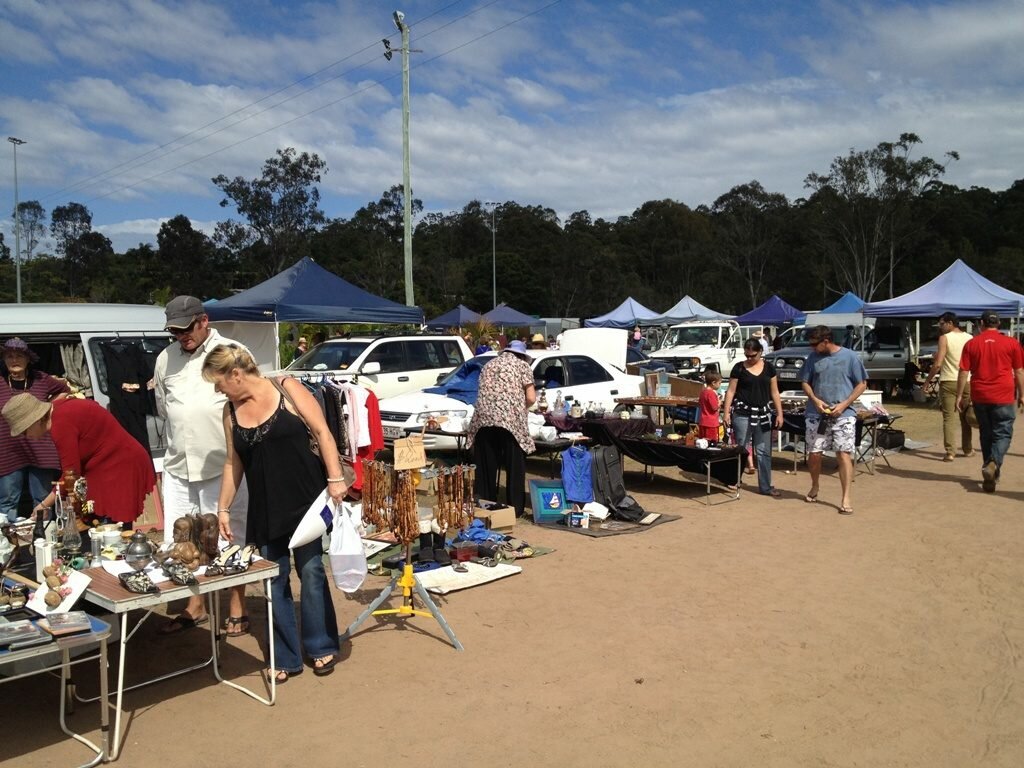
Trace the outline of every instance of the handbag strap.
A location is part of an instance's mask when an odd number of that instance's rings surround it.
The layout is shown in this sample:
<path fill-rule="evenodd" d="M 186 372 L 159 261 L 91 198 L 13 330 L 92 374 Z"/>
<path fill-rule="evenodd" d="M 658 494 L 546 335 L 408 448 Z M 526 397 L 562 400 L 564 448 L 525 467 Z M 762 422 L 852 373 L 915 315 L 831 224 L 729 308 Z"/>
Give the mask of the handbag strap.
<path fill-rule="evenodd" d="M 291 406 L 306 428 L 311 441 L 319 452 L 319 443 L 316 435 L 309 427 L 298 408 L 294 400 L 283 385 L 282 381 L 284 377 L 274 377 L 269 379 L 275 387 L 284 397 Z"/>

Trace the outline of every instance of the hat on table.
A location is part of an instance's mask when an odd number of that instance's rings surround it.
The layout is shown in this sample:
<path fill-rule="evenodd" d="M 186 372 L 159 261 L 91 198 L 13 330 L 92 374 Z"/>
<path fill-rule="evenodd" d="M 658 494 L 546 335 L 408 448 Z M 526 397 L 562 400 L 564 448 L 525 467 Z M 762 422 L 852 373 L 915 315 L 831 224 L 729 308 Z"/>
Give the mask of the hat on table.
<path fill-rule="evenodd" d="M 169 302 L 165 308 L 166 323 L 165 328 L 178 330 L 188 328 L 194 321 L 198 317 L 205 314 L 205 309 L 200 300 L 192 296 L 177 296 Z"/>
<path fill-rule="evenodd" d="M 12 437 L 19 436 L 48 413 L 53 405 L 41 401 L 31 394 L 23 393 L 13 397 L 2 410 L 2 416 L 8 422 Z"/>

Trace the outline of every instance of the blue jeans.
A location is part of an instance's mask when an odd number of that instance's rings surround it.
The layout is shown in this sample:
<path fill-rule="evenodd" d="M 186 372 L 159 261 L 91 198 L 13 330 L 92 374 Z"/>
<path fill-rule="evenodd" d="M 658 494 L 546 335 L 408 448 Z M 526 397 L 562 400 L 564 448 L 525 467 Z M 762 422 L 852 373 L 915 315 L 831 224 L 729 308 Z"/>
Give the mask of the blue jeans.
<path fill-rule="evenodd" d="M 14 522 L 18 515 L 18 509 L 26 473 L 28 477 L 30 493 L 33 500 L 33 507 L 39 504 L 52 490 L 52 483 L 60 477 L 60 471 L 56 469 L 48 469 L 31 466 L 27 466 L 0 477 L 0 520 L 5 515 L 8 522 Z"/>
<path fill-rule="evenodd" d="M 300 575 L 301 645 L 290 581 L 291 564 L 287 538 L 275 540 L 262 548 L 263 557 L 278 564 L 281 572 L 271 581 L 271 594 L 274 604 L 274 646 L 276 667 L 291 674 L 300 673 L 303 668 L 303 650 L 312 659 L 339 653 L 339 642 L 336 616 L 324 569 L 321 538 L 297 548 L 293 551 L 296 570 Z"/>
<path fill-rule="evenodd" d="M 741 447 L 745 447 L 749 438 L 753 446 L 757 467 L 759 491 L 763 494 L 769 493 L 773 487 L 771 481 L 771 429 L 751 424 L 750 416 L 744 416 L 733 414 L 732 423 L 737 445 Z"/>
<path fill-rule="evenodd" d="M 1009 447 L 1013 433 L 1013 427 L 1016 414 L 1014 404 L 1007 404 L 997 405 L 974 402 L 973 406 L 979 425 L 979 437 L 984 465 L 993 460 L 999 468 Z"/>

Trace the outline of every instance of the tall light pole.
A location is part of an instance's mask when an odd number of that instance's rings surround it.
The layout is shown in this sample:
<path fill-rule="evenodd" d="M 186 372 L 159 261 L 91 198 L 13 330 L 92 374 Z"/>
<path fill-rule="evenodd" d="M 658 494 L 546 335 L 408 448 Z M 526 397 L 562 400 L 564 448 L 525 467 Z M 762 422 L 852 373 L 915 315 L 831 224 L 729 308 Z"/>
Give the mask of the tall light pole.
<path fill-rule="evenodd" d="M 491 206 L 492 232 L 492 283 L 493 305 L 494 309 L 498 306 L 496 290 L 496 223 L 495 214 L 498 203 L 493 201 L 485 201 L 485 205 Z"/>
<path fill-rule="evenodd" d="M 14 163 L 14 190 L 15 194 L 14 213 L 15 239 L 16 291 L 17 303 L 22 303 L 21 279 L 21 258 L 20 235 L 20 218 L 18 209 L 19 205 L 18 180 L 17 169 L 17 147 L 27 142 L 14 137 L 9 136 L 7 140 L 13 145 Z"/>

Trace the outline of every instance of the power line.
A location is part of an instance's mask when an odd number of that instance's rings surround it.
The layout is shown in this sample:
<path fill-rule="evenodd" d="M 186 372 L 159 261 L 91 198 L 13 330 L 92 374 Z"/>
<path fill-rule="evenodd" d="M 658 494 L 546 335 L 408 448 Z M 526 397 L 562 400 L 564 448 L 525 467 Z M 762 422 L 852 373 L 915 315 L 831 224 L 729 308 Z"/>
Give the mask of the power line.
<path fill-rule="evenodd" d="M 152 180 L 194 164 L 257 138 L 368 91 L 398 77 L 401 73 L 397 72 L 367 85 L 297 116 L 205 154 L 129 184 L 124 185 L 87 199 L 85 203 L 104 198 L 121 191 L 131 189 Z M 560 3 L 563 0 L 552 0 L 543 6 L 520 16 L 493 29 L 445 51 L 422 60 L 415 64 L 413 68 L 424 66 L 493 35 L 524 20 L 540 13 Z M 486 5 L 491 5 L 499 0 L 492 0 Z"/>
<path fill-rule="evenodd" d="M 374 42 L 299 79 L 268 94 L 262 98 L 240 107 L 205 124 L 178 136 L 156 147 L 107 169 L 79 180 L 65 187 L 43 196 L 44 201 L 71 191 L 82 190 L 110 176 L 121 169 L 128 170 L 141 167 L 188 147 L 238 124 L 261 114 L 277 106 L 307 93 L 366 66 L 372 59 L 331 77 L 267 108 L 247 116 L 217 130 L 199 137 L 192 141 L 152 157 L 150 156 L 219 123 L 262 103 L 347 61 L 379 45 L 379 39 Z M 462 2 L 462 0 L 455 0 L 422 18 L 416 23 L 422 23 Z M 444 28 L 455 22 L 450 22 L 428 32 L 426 36 Z M 498 0 L 493 0 L 472 13 L 487 7 Z M 471 14 L 466 14 L 455 21 L 466 17 Z M 142 162 L 137 162 L 146 158 L 150 158 Z"/>

